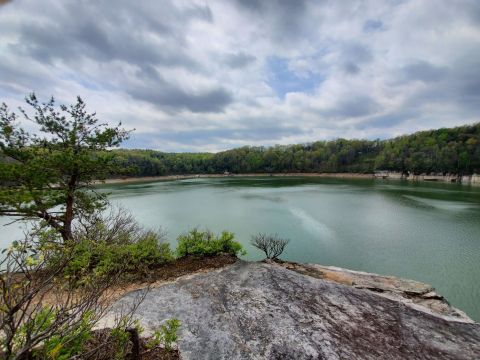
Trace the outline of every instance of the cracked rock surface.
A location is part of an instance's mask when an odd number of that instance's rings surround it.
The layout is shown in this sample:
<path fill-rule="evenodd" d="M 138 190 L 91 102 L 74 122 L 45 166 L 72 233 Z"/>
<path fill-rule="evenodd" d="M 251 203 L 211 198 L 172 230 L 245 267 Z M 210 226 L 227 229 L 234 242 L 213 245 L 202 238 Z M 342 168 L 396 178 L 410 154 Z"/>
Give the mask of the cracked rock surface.
<path fill-rule="evenodd" d="M 366 290 L 372 291 L 382 296 L 396 300 L 422 311 L 438 315 L 447 319 L 472 323 L 473 321 L 462 311 L 451 306 L 445 298 L 436 292 L 432 286 L 417 281 L 390 276 L 386 276 L 329 266 L 323 266 L 316 264 L 302 264 L 290 262 L 274 262 L 274 264 L 302 274 L 343 284 Z"/>
<path fill-rule="evenodd" d="M 175 282 L 151 289 L 135 314 L 147 329 L 154 329 L 170 318 L 178 318 L 182 322 L 178 344 L 182 359 L 453 359 L 480 359 L 480 324 L 449 320 L 411 307 L 398 300 L 379 295 L 371 291 L 302 274 L 275 264 L 239 261 L 222 269 L 179 279 Z M 133 291 L 114 304 L 113 311 L 133 302 L 136 297 Z"/>

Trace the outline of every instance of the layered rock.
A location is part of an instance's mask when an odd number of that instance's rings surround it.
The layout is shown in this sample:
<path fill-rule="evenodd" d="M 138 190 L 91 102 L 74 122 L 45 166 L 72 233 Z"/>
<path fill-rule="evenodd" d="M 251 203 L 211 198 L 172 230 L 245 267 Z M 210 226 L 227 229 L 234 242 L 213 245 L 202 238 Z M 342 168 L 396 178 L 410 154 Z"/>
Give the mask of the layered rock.
<path fill-rule="evenodd" d="M 357 288 L 371 291 L 383 296 L 403 303 L 418 310 L 440 316 L 448 320 L 459 321 L 473 323 L 473 321 L 462 311 L 451 306 L 447 300 L 442 295 L 438 294 L 432 286 L 417 281 L 390 276 L 385 276 L 330 266 L 323 266 L 316 264 L 302 264 L 290 262 L 276 262 L 275 264 L 300 273 L 306 275 L 347 285 Z"/>
<path fill-rule="evenodd" d="M 299 264 L 252 263 L 239 261 L 222 269 L 186 277 L 151 290 L 137 310 L 137 316 L 145 327 L 152 329 L 157 327 L 166 319 L 178 317 L 182 322 L 178 345 L 183 359 L 480 359 L 480 325 L 470 322 L 464 314 L 454 312 L 439 312 L 409 300 L 402 295 L 402 279 L 395 283 L 394 278 L 388 278 L 388 286 L 381 285 L 383 281 L 372 276 L 369 281 L 366 273 L 353 273 L 356 278 L 353 282 L 341 276 L 341 269 L 327 268 L 312 270 L 316 266 L 308 265 L 309 271 L 291 268 Z M 116 311 L 134 301 L 137 295 L 133 292 L 118 301 L 114 307 Z M 408 290 L 423 289 L 418 293 L 429 294 L 431 288 L 414 283 L 406 282 Z M 332 281 L 335 275 L 326 276 L 327 271 L 336 272 L 337 281 Z M 374 287 L 383 291 L 372 290 L 371 281 L 375 283 Z"/>

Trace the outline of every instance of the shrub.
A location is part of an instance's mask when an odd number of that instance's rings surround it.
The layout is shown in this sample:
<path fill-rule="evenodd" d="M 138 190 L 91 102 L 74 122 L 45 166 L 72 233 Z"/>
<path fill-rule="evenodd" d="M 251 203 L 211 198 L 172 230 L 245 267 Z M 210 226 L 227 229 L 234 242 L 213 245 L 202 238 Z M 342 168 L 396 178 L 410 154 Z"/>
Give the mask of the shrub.
<path fill-rule="evenodd" d="M 282 253 L 290 240 L 281 238 L 276 234 L 268 234 L 260 233 L 252 237 L 251 244 L 255 247 L 261 250 L 265 253 L 267 259 L 277 259 Z"/>
<path fill-rule="evenodd" d="M 176 252 L 179 257 L 182 257 L 190 255 L 201 256 L 212 256 L 222 254 L 230 254 L 236 256 L 245 254 L 242 245 L 234 240 L 234 233 L 224 231 L 220 235 L 216 235 L 209 231 L 200 231 L 197 229 L 193 229 L 187 233 L 179 236 L 177 239 L 178 243 Z"/>
<path fill-rule="evenodd" d="M 106 291 L 116 284 L 118 274 L 96 277 L 90 273 L 86 281 L 81 277 L 73 279 L 64 275 L 64 271 L 73 260 L 71 252 L 63 241 L 59 243 L 58 234 L 55 236 L 54 232 L 40 229 L 22 240 L 15 242 L 1 253 L 4 258 L 0 260 L 0 296 L 2 300 L 0 308 L 0 357 L 10 359 L 69 359 L 82 352 L 82 346 L 91 336 L 91 330 L 96 325 L 107 309 L 111 295 Z M 80 289 L 77 284 L 82 284 Z"/>
<path fill-rule="evenodd" d="M 153 337 L 147 344 L 147 348 L 153 348 L 162 344 L 168 352 L 172 350 L 172 344 L 177 341 L 177 334 L 181 324 L 180 320 L 176 319 L 169 319 L 158 329 L 154 331 Z"/>
<path fill-rule="evenodd" d="M 74 232 L 75 241 L 67 245 L 72 254 L 72 260 L 67 265 L 64 272 L 67 276 L 77 278 L 91 274 L 98 276 L 102 276 L 121 273 L 125 274 L 142 272 L 170 261 L 174 258 L 169 244 L 164 241 L 164 234 L 142 229 L 131 215 L 120 208 L 105 215 L 92 215 L 78 224 Z"/>
<path fill-rule="evenodd" d="M 96 241 L 84 239 L 74 245 L 73 252 L 73 259 L 67 266 L 65 270 L 65 275 L 78 277 L 80 275 L 85 275 L 89 273 L 93 273 L 98 276 L 106 275 L 116 273 L 121 269 L 122 271 L 131 272 L 145 271 L 151 267 L 163 264 L 172 260 L 173 256 L 168 243 L 163 242 L 160 236 L 154 232 L 146 231 L 136 242 L 108 243 L 104 240 Z"/>
<path fill-rule="evenodd" d="M 131 321 L 128 317 L 121 317 L 118 322 L 116 327 L 112 328 L 109 335 L 108 334 L 107 342 L 110 342 L 112 346 L 111 351 L 113 350 L 114 354 L 110 354 L 116 359 L 121 360 L 126 358 L 125 356 L 128 350 L 129 345 L 131 340 L 138 341 L 138 336 L 144 331 L 140 324 L 138 320 Z M 135 333 L 136 339 L 131 339 L 131 334 L 128 330 L 135 329 Z"/>
<path fill-rule="evenodd" d="M 35 356 L 39 358 L 61 360 L 65 360 L 70 359 L 74 356 L 81 353 L 83 345 L 91 336 L 93 327 L 96 321 L 94 313 L 91 311 L 87 311 L 82 314 L 80 322 L 74 327 L 58 332 L 58 334 L 46 339 L 42 347 L 35 351 Z M 56 314 L 47 311 L 53 318 Z M 42 315 L 41 311 L 38 315 Z M 37 318 L 42 317 L 37 315 Z M 40 321 L 44 321 L 42 318 Z M 51 319 L 49 325 L 52 321 Z"/>
<path fill-rule="evenodd" d="M 51 307 L 40 307 L 30 316 L 29 320 L 23 323 L 16 331 L 11 341 L 13 345 L 12 350 L 14 354 L 13 358 L 27 346 L 29 340 L 28 337 L 32 335 L 45 334 L 46 337 L 41 346 L 33 347 L 32 352 L 34 359 L 46 359 L 65 360 L 70 359 L 77 354 L 81 353 L 84 342 L 88 340 L 91 336 L 92 329 L 96 321 L 95 314 L 91 311 L 85 311 L 77 322 L 71 325 L 67 322 L 62 322 L 60 312 Z"/>

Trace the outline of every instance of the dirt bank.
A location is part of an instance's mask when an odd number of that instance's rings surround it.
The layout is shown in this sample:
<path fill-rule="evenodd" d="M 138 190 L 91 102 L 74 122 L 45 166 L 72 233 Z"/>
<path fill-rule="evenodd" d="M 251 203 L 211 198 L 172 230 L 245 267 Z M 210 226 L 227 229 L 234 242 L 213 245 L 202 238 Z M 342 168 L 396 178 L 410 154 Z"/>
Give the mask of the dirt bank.
<path fill-rule="evenodd" d="M 200 178 L 221 178 L 244 177 L 317 177 L 340 178 L 348 178 L 371 179 L 375 178 L 373 174 L 351 173 L 274 173 L 270 174 L 266 173 L 248 173 L 246 174 L 203 174 L 181 175 L 154 176 L 146 177 L 130 177 L 110 179 L 103 181 L 99 181 L 96 183 L 101 184 L 103 183 L 108 184 L 137 183 L 159 181 L 178 180 Z"/>

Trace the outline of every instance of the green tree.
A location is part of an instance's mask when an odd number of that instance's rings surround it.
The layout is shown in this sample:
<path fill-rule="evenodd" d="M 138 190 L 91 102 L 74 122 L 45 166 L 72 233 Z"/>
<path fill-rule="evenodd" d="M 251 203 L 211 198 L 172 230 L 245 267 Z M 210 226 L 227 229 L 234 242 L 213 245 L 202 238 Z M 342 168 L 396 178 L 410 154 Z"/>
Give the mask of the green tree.
<path fill-rule="evenodd" d="M 0 105 L 0 150 L 5 161 L 0 162 L 0 214 L 25 219 L 40 219 L 60 233 L 64 241 L 72 240 L 72 223 L 75 218 L 84 214 L 90 214 L 106 205 L 105 195 L 97 193 L 92 186 L 95 180 L 103 179 L 114 171 L 115 163 L 109 149 L 117 146 L 128 137 L 129 131 L 124 130 L 121 126 L 111 127 L 99 122 L 95 113 L 88 113 L 85 104 L 79 96 L 73 105 L 56 107 L 53 97 L 46 103 L 40 103 L 34 93 L 25 98 L 27 103 L 33 110 L 33 116 L 20 109 L 26 121 L 32 122 L 39 128 L 36 134 L 28 133 L 19 123 L 17 114 L 10 112 L 6 104 Z"/>

